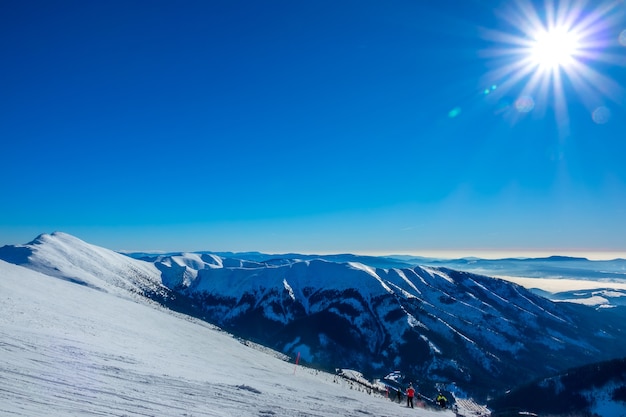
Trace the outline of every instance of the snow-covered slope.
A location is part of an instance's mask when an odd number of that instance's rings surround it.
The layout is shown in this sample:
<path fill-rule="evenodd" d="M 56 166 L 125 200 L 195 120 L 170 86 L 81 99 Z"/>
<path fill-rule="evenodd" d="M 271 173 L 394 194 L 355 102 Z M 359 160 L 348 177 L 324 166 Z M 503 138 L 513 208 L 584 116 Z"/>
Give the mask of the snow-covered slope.
<path fill-rule="evenodd" d="M 0 261 L 0 415 L 13 416 L 253 416 L 424 416 L 453 416 L 452 412 L 441 412 L 408 409 L 379 396 L 370 395 L 351 384 L 332 375 L 310 370 L 279 359 L 270 352 L 263 352 L 241 343 L 227 334 L 203 322 L 159 308 Z M 93 277 L 79 275 L 78 281 L 89 282 Z"/>
<path fill-rule="evenodd" d="M 45 274 L 57 277 L 90 287 L 125 296 L 142 295 L 165 296 L 169 291 L 161 282 L 161 274 L 153 264 L 133 259 L 110 250 L 90 244 L 68 234 L 57 232 L 52 234 L 42 234 L 33 241 L 25 245 L 5 246 L 0 248 L 0 258 L 15 264 L 22 265 Z"/>

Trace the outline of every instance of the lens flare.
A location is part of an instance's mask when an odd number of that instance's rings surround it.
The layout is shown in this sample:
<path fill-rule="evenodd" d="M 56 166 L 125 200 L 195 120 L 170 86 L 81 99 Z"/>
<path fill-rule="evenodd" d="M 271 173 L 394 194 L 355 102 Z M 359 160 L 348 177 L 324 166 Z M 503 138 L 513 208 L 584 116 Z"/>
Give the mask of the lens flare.
<path fill-rule="evenodd" d="M 535 107 L 535 103 L 532 97 L 528 96 L 523 96 L 518 98 L 515 102 L 515 108 L 521 113 L 527 113 L 531 112 L 534 108 Z"/>
<path fill-rule="evenodd" d="M 592 112 L 592 120 L 597 124 L 605 124 L 609 122 L 611 116 L 611 112 L 608 108 L 604 106 L 601 106 L 597 108 Z"/>
<path fill-rule="evenodd" d="M 449 111 L 448 116 L 450 118 L 454 118 L 458 117 L 461 113 L 461 109 L 460 107 L 456 107 Z"/>

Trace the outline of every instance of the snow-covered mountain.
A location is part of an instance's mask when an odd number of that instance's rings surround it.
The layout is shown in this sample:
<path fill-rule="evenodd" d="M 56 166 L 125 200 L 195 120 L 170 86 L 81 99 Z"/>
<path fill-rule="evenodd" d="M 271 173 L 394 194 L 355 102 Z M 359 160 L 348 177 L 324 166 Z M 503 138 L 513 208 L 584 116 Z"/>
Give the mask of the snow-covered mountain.
<path fill-rule="evenodd" d="M 42 235 L 29 245 L 1 247 L 0 258 L 66 279 L 109 291 L 111 286 L 132 287 L 124 293 L 146 295 L 176 309 L 205 319 L 244 338 L 256 341 L 293 357 L 299 354 L 304 362 L 329 369 L 337 367 L 359 369 L 371 377 L 379 377 L 396 368 L 421 383 L 426 391 L 435 385 L 455 383 L 458 388 L 482 398 L 538 377 L 573 366 L 621 356 L 626 345 L 622 316 L 616 311 L 598 311 L 584 306 L 552 302 L 510 282 L 440 267 L 388 267 L 388 260 L 377 260 L 378 268 L 371 260 L 345 255 L 332 260 L 310 257 L 301 259 L 295 255 L 261 260 L 237 259 L 206 253 L 158 255 L 141 261 L 87 244 L 67 234 Z"/>
<path fill-rule="evenodd" d="M 300 353 L 307 362 L 327 367 L 337 366 L 358 368 L 370 375 L 379 375 L 391 369 L 399 369 L 430 384 L 453 381 L 460 387 L 478 396 L 487 395 L 492 387 L 509 387 L 520 382 L 520 377 L 529 380 L 558 369 L 620 355 L 626 345 L 621 316 L 607 312 L 603 315 L 583 306 L 554 303 L 506 281 L 442 268 L 376 268 L 357 262 L 331 262 L 325 259 L 283 259 L 255 263 L 211 258 L 203 265 L 198 263 L 197 254 L 154 258 L 166 281 L 191 298 L 209 320 L 244 337 L 253 339 L 290 355 Z"/>
<path fill-rule="evenodd" d="M 415 266 L 430 266 L 441 267 L 504 279 L 522 285 L 537 294 L 554 301 L 564 301 L 602 308 L 610 308 L 626 305 L 626 259 L 596 260 L 563 256 L 553 256 L 542 258 L 513 258 L 491 259 L 470 258 L 450 259 L 418 257 L 404 255 L 368 256 L 348 254 L 326 255 L 282 254 L 267 254 L 256 252 L 197 252 L 198 255 L 218 255 L 219 257 L 251 261 L 261 263 L 270 261 L 274 263 L 279 260 L 289 261 L 294 259 L 307 260 L 322 259 L 336 263 L 355 262 L 378 268 L 411 268 Z M 129 256 L 139 259 L 154 259 L 154 254 L 144 253 L 128 253 Z M 172 252 L 172 257 L 180 254 Z"/>
<path fill-rule="evenodd" d="M 137 292 L 131 297 L 116 291 L 102 291 L 94 285 L 80 285 L 98 276 L 71 269 L 76 275 L 73 280 L 61 279 L 59 272 L 52 276 L 0 260 L 0 415 L 20 417 L 103 416 L 138 416 L 283 417 L 300 416 L 323 417 L 350 416 L 385 416 L 452 417 L 454 413 L 406 408 L 380 395 L 370 394 L 360 386 L 334 375 L 299 366 L 281 359 L 277 353 L 251 346 L 206 323 L 139 300 Z M 99 248 L 99 260 L 115 270 L 126 270 L 127 266 L 136 264 Z M 77 244 L 67 235 L 46 236 L 43 244 Z M 66 259 L 47 258 L 52 263 L 78 261 L 83 256 L 66 246 Z M 122 287 L 135 287 L 134 281 L 127 281 Z M 39 262 L 46 257 L 40 252 Z M 76 250 L 88 248 L 82 244 Z"/>
<path fill-rule="evenodd" d="M 0 258 L 13 264 L 22 265 L 42 273 L 74 282 L 85 286 L 120 295 L 131 297 L 135 294 L 145 295 L 145 294 L 165 296 L 170 290 L 162 284 L 160 273 L 153 264 L 129 258 L 123 255 L 104 248 L 89 244 L 71 235 L 59 232 L 52 234 L 42 234 L 31 242 L 25 245 L 8 246 L 0 247 Z"/>

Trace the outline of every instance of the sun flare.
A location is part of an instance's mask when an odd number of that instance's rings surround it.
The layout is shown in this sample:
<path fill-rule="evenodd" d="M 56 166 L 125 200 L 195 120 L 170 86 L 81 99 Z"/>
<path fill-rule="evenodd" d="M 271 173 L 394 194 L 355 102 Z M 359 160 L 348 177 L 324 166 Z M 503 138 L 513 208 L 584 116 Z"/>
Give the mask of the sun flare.
<path fill-rule="evenodd" d="M 569 127 L 568 103 L 576 97 L 591 113 L 602 107 L 606 99 L 620 103 L 626 95 L 623 87 L 607 75 L 598 70 L 596 64 L 611 64 L 622 65 L 622 54 L 611 48 L 618 43 L 619 27 L 626 13 L 620 9 L 620 1 L 600 0 L 593 2 L 582 0 L 543 0 L 543 7 L 537 7 L 538 2 L 527 0 L 507 2 L 504 9 L 500 10 L 499 15 L 507 29 L 485 30 L 484 37 L 494 42 L 493 46 L 483 52 L 494 63 L 494 69 L 485 75 L 484 84 L 498 88 L 489 90 L 489 96 L 497 99 L 507 95 L 516 94 L 515 107 L 519 116 L 533 112 L 541 116 L 548 111 L 553 112 L 562 138 L 567 136 Z"/>

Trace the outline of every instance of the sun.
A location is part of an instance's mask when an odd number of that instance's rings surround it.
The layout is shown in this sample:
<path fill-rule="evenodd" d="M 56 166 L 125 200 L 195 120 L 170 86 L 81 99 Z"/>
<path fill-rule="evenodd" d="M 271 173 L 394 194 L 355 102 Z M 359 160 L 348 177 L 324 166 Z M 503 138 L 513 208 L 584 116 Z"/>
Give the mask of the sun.
<path fill-rule="evenodd" d="M 540 30 L 535 35 L 534 42 L 531 44 L 529 52 L 531 60 L 539 67 L 546 70 L 551 70 L 569 67 L 575 63 L 576 56 L 581 46 L 579 37 L 575 32 L 571 31 L 564 27 L 556 27 L 549 30 Z"/>
<path fill-rule="evenodd" d="M 482 53 L 490 59 L 494 68 L 486 74 L 483 81 L 488 87 L 489 96 L 496 98 L 513 94 L 517 96 L 514 107 L 520 116 L 532 112 L 542 115 L 551 110 L 563 137 L 568 135 L 568 105 L 574 99 L 578 100 L 592 112 L 608 99 L 620 104 L 626 96 L 623 87 L 597 68 L 609 65 L 623 66 L 623 52 L 615 50 L 613 45 L 619 44 L 619 31 L 625 15 L 620 6 L 620 1 L 610 0 L 542 0 L 517 0 L 504 3 L 505 8 L 498 11 L 502 26 L 507 29 L 483 30 L 483 37 L 494 44 Z"/>

